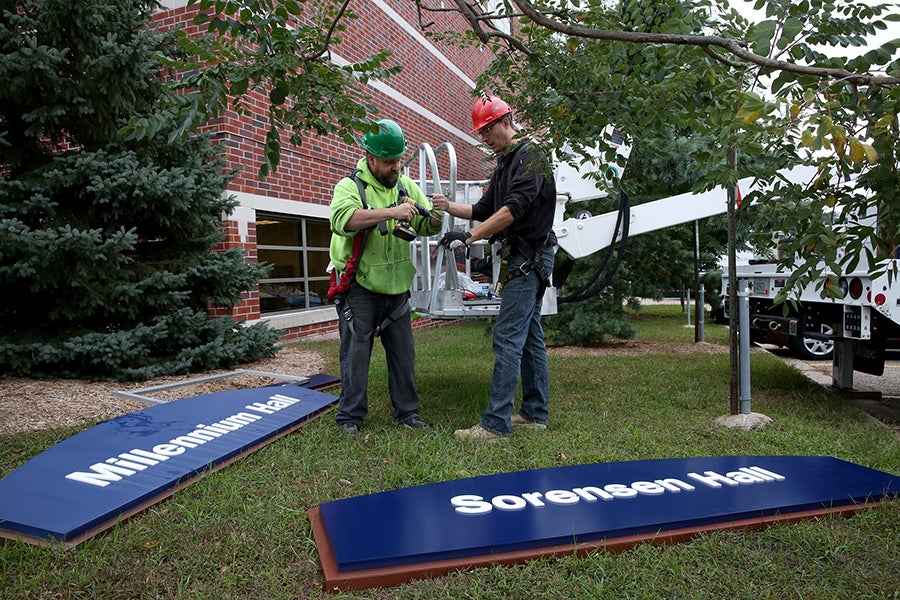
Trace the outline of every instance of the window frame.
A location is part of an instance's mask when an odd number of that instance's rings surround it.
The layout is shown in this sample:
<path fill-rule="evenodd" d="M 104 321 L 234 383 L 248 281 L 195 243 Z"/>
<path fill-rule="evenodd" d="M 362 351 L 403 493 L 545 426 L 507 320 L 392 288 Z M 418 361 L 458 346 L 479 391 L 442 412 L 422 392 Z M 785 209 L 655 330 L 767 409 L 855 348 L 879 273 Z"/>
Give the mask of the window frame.
<path fill-rule="evenodd" d="M 319 275 L 310 273 L 310 252 L 326 253 L 326 258 L 329 250 L 329 246 L 310 246 L 309 225 L 324 227 L 330 233 L 330 226 L 326 218 L 282 213 L 264 212 L 260 211 L 256 213 L 257 253 L 259 261 L 265 263 L 263 255 L 266 251 L 299 253 L 299 264 L 302 271 L 302 275 L 289 277 L 266 277 L 258 280 L 260 299 L 260 317 L 272 317 L 288 313 L 301 312 L 318 309 L 331 304 L 324 293 L 317 292 L 314 288 L 321 288 L 321 282 L 326 282 L 326 291 L 330 276 L 326 271 Z M 263 303 L 264 286 L 268 284 L 277 285 L 293 284 L 298 291 L 302 289 L 303 306 L 292 307 L 276 310 L 265 310 Z M 296 224 L 299 228 L 300 245 L 268 244 L 261 237 L 260 223 L 268 220 Z M 311 304 L 312 297 L 318 297 L 321 303 Z"/>

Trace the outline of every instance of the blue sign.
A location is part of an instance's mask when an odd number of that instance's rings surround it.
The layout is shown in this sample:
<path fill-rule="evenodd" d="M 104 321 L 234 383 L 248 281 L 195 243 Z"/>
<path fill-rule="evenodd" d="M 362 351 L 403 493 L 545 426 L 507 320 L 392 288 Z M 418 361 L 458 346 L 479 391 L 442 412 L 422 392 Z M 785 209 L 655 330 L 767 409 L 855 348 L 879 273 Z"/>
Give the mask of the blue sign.
<path fill-rule="evenodd" d="M 459 565 L 469 558 L 523 552 L 537 557 L 542 549 L 692 528 L 698 530 L 714 525 L 873 502 L 900 491 L 900 477 L 829 457 L 791 456 L 732 456 L 649 460 L 548 468 L 450 481 L 350 498 L 322 504 L 311 512 L 327 578 L 338 587 L 358 571 L 403 570 L 405 566 L 446 561 Z"/>
<path fill-rule="evenodd" d="M 106 421 L 58 443 L 0 480 L 0 537 L 43 543 L 51 541 L 72 544 L 98 532 L 164 498 L 205 472 L 216 469 L 289 432 L 327 409 L 337 401 L 337 397 L 305 387 L 289 384 L 203 395 L 157 405 Z"/>

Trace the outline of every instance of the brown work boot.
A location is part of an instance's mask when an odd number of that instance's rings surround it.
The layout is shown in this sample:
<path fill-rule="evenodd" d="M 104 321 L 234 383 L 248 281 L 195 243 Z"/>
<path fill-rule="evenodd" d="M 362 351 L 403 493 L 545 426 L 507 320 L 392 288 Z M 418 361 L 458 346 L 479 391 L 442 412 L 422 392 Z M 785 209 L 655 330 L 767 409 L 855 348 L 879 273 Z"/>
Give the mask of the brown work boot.
<path fill-rule="evenodd" d="M 501 439 L 501 436 L 485 429 L 479 424 L 478 424 L 470 428 L 457 430 L 454 433 L 455 437 L 462 439 L 469 439 L 474 441 L 492 443 Z"/>
<path fill-rule="evenodd" d="M 546 429 L 546 424 L 541 423 L 527 419 L 519 413 L 514 413 L 511 418 L 511 423 L 513 428 L 526 428 L 543 430 Z"/>

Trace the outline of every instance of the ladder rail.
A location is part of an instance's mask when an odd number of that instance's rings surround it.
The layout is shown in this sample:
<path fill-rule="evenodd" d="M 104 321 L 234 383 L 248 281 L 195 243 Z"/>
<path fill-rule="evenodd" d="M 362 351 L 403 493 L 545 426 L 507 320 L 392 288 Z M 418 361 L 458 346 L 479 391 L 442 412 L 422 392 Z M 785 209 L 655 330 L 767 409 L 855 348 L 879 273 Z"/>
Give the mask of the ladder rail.
<path fill-rule="evenodd" d="M 455 194 L 457 165 L 455 150 L 449 142 L 445 142 L 434 148 L 428 142 L 422 142 L 419 147 L 402 166 L 405 174 L 411 177 L 411 170 L 414 165 L 418 164 L 418 183 L 420 188 L 427 191 L 430 183 L 432 192 L 443 194 L 443 185 L 440 175 L 437 160 L 438 154 L 443 151 L 447 151 L 450 176 L 450 190 L 447 196 L 451 197 Z M 436 257 L 436 265 L 432 268 L 431 256 L 432 244 L 429 238 L 420 239 L 410 246 L 413 260 L 417 268 L 416 279 L 421 283 L 420 287 L 425 291 L 436 290 L 439 276 L 443 267 L 444 252 L 438 251 Z M 440 233 L 441 237 L 449 229 L 451 216 L 445 212 Z M 436 293 L 433 293 L 428 309 L 432 308 L 437 305 Z M 433 279 L 434 283 L 429 287 L 427 283 Z M 431 181 L 427 180 L 430 172 Z M 458 286 L 458 282 L 453 283 Z"/>
<path fill-rule="evenodd" d="M 411 255 L 416 271 L 411 297 L 412 308 L 433 318 L 482 318 L 495 316 L 499 310 L 499 300 L 463 300 L 461 286 L 454 251 L 440 246 L 438 240 L 455 226 L 455 218 L 445 211 L 442 218 L 440 233 L 436 236 L 421 236 L 411 244 Z M 401 167 L 405 175 L 414 179 L 424 191 L 443 195 L 459 203 L 460 183 L 457 179 L 457 158 L 455 150 L 450 142 L 445 142 L 435 147 L 423 142 Z M 471 203 L 469 197 L 472 191 L 484 185 L 487 181 L 467 181 L 463 184 L 464 203 Z M 445 152 L 448 171 L 447 179 L 441 179 L 437 159 Z M 499 261 L 495 261 L 491 288 L 495 291 L 499 268 Z M 484 242 L 478 242 L 479 247 L 483 246 L 485 255 L 492 252 L 491 245 Z M 465 262 L 465 275 L 471 276 L 471 266 L 468 257 Z M 432 251 L 435 260 L 432 264 Z"/>
<path fill-rule="evenodd" d="M 436 263 L 431 288 L 431 300 L 428 308 L 438 307 L 439 281 L 445 258 L 448 258 L 444 279 L 444 290 L 459 290 L 459 285 L 455 262 L 450 260 L 453 250 L 437 248 Z M 435 149 L 435 164 L 434 168 L 435 180 L 434 192 L 443 195 L 443 190 L 437 170 L 436 161 L 437 154 L 442 150 L 447 151 L 449 170 L 449 186 L 447 198 L 455 199 L 456 191 L 457 163 L 455 150 L 450 142 L 444 142 Z M 453 227 L 454 217 L 445 211 L 443 218 L 440 234 L 441 237 Z M 430 266 L 430 253 L 427 261 Z M 448 268 L 452 261 L 453 269 Z"/>

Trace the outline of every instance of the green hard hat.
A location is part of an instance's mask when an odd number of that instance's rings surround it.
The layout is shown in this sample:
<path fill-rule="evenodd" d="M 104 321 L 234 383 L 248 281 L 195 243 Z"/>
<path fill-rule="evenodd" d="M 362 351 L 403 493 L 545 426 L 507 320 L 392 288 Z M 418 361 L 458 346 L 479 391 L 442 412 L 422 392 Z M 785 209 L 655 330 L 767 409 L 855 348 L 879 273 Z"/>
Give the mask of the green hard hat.
<path fill-rule="evenodd" d="M 364 149 L 375 156 L 386 159 L 394 159 L 402 157 L 406 152 L 407 146 L 405 137 L 399 125 L 395 122 L 389 119 L 381 119 L 375 122 L 380 129 L 376 132 L 371 132 L 367 133 L 362 137 L 361 142 Z"/>

